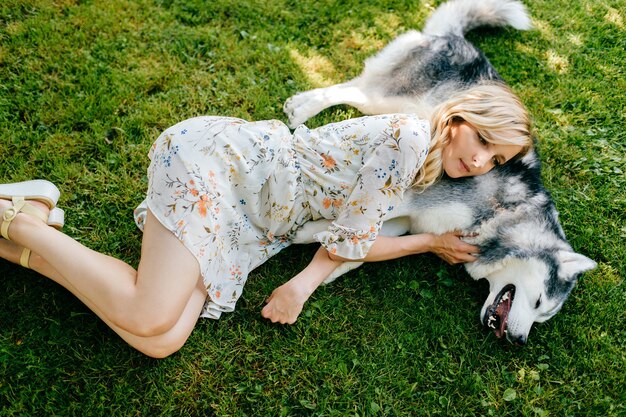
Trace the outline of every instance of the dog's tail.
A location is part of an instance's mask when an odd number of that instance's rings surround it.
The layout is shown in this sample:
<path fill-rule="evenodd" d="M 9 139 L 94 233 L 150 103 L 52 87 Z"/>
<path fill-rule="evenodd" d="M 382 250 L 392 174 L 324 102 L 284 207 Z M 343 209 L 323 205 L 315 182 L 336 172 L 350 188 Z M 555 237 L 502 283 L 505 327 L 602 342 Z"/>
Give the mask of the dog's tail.
<path fill-rule="evenodd" d="M 521 2 L 514 0 L 451 0 L 439 6 L 428 19 L 422 32 L 431 35 L 441 36 L 450 34 L 460 36 L 480 26 L 511 26 L 520 30 L 529 30 L 532 26 L 530 19 L 525 7 Z"/>

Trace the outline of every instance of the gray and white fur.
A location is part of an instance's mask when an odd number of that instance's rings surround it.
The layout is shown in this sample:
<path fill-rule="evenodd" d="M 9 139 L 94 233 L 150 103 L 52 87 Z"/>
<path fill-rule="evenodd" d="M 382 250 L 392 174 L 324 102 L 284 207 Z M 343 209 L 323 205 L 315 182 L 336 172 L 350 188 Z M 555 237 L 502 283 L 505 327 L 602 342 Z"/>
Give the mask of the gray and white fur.
<path fill-rule="evenodd" d="M 402 204 L 396 207 L 380 233 L 384 235 L 401 235 L 407 233 L 442 233 L 459 230 L 478 235 L 467 241 L 481 247 L 477 262 L 464 264 L 467 271 L 475 280 L 486 278 L 490 284 L 490 292 L 480 313 L 481 322 L 499 337 L 506 336 L 510 342 L 525 344 L 533 323 L 546 321 L 559 311 L 581 274 L 596 267 L 594 261 L 574 251 L 568 243 L 558 220 L 558 215 L 552 199 L 541 183 L 539 159 L 535 151 L 521 158 L 514 160 L 481 176 L 453 180 L 446 177 L 422 193 L 411 190 L 406 193 Z M 462 36 L 468 31 L 479 26 L 510 26 L 522 30 L 531 28 L 530 20 L 523 5 L 515 0 L 453 0 L 438 7 L 427 21 L 423 32 L 411 31 L 398 37 L 375 56 L 367 60 L 363 73 L 355 79 L 341 84 L 300 93 L 287 100 L 284 107 L 293 128 L 328 107 L 340 104 L 352 105 L 365 114 L 399 113 L 414 113 L 427 118 L 430 110 L 453 92 L 484 81 L 503 81 L 486 57 Z M 327 228 L 328 220 L 307 223 L 297 235 L 293 243 L 311 243 L 314 234 Z M 328 278 L 328 283 L 362 263 L 350 262 L 342 265 Z"/>

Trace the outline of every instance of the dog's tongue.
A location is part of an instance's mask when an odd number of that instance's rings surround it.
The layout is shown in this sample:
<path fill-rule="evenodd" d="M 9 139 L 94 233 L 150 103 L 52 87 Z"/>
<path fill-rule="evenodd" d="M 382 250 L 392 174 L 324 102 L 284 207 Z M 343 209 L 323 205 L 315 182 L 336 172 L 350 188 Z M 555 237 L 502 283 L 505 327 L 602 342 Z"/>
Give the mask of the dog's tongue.
<path fill-rule="evenodd" d="M 511 306 L 511 297 L 509 296 L 507 300 L 501 302 L 496 309 L 496 314 L 501 319 L 499 320 L 500 324 L 499 328 L 494 330 L 496 337 L 500 338 L 504 336 L 505 330 L 507 326 L 508 316 Z"/>

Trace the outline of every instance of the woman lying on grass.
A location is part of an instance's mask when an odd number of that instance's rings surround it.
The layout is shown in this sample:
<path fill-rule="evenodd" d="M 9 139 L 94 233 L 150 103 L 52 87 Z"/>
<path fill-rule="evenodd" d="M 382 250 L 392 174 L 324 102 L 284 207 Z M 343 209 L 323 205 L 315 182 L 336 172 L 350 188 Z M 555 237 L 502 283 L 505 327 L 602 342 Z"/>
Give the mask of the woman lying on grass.
<path fill-rule="evenodd" d="M 308 298 L 324 279 L 343 261 L 378 261 L 431 251 L 450 263 L 471 262 L 479 249 L 462 241 L 460 234 L 450 233 L 438 236 L 423 234 L 398 237 L 377 236 L 383 221 L 409 187 L 427 188 L 445 173 L 452 178 L 479 175 L 531 149 L 530 121 L 522 103 L 504 86 L 491 84 L 465 90 L 434 110 L 430 122 L 405 114 L 375 116 L 352 119 L 311 130 L 301 125 L 293 133 L 280 121 L 249 122 L 227 117 L 198 117 L 181 122 L 163 132 L 151 147 L 147 197 L 135 211 L 135 220 L 144 233 L 138 270 L 123 262 L 90 249 L 51 226 L 62 226 L 62 211 L 56 207 L 60 191 L 51 183 L 40 180 L 0 185 L 1 242 L 0 257 L 33 269 L 71 291 L 130 345 L 151 357 L 165 357 L 177 351 L 187 340 L 199 316 L 214 318 L 234 309 L 250 271 L 290 244 L 290 239 L 305 222 L 322 218 L 335 220 L 329 229 L 315 237 L 322 244 L 309 265 L 300 273 L 273 292 L 261 314 L 273 322 L 294 323 Z"/>

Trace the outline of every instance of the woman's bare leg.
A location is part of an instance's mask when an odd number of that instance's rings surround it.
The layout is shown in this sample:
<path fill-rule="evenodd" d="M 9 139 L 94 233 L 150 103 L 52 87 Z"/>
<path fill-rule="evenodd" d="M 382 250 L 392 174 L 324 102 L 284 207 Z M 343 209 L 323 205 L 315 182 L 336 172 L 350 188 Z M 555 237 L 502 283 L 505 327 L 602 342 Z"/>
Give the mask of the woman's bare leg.
<path fill-rule="evenodd" d="M 152 356 L 162 356 L 159 352 L 171 352 L 176 345 L 182 345 L 195 325 L 206 296 L 196 259 L 170 231 L 166 230 L 150 212 L 145 225 L 141 260 L 138 272 L 123 262 L 91 250 L 60 232 L 27 215 L 19 214 L 10 226 L 9 235 L 16 245 L 28 247 L 35 253 L 32 260 L 34 269 L 56 281 L 71 291 L 131 345 Z M 0 204 L 0 212 L 12 203 L 3 200 Z"/>
<path fill-rule="evenodd" d="M 116 333 L 132 347 L 149 356 L 157 358 L 163 358 L 179 350 L 188 338 L 196 323 L 200 314 L 206 298 L 206 291 L 203 281 L 199 279 L 198 284 L 191 297 L 189 302 L 178 321 L 172 328 L 163 334 L 149 337 L 137 336 L 122 329 L 109 320 L 90 300 L 86 299 L 79 294 L 77 296 L 84 304 L 98 316 Z M 43 258 L 33 252 L 30 259 L 30 265 L 33 270 L 44 276 L 53 280 L 76 295 L 76 291 L 71 289 L 71 284 Z M 19 266 L 19 259 L 23 248 L 11 241 L 0 239 L 0 257 Z"/>

